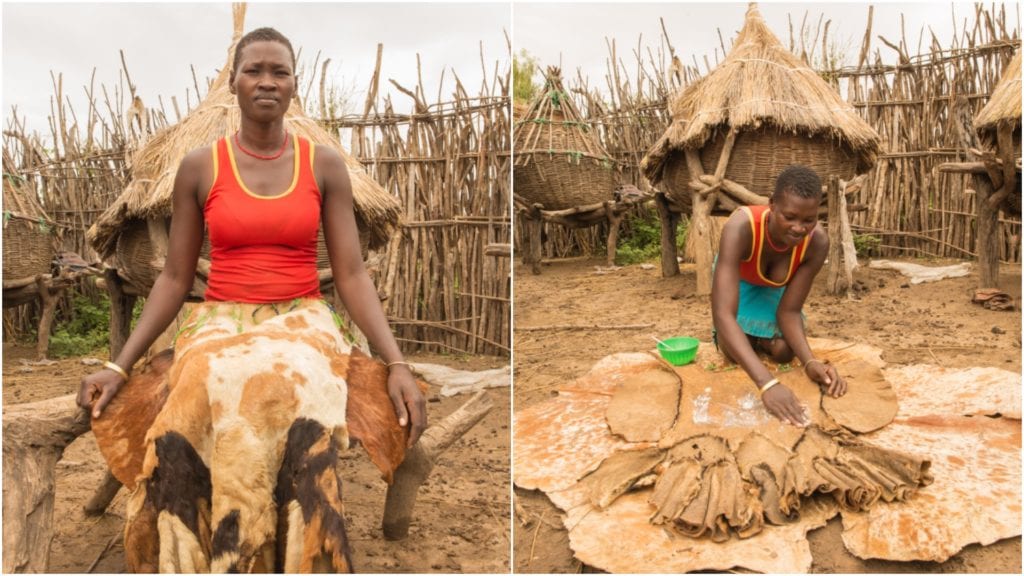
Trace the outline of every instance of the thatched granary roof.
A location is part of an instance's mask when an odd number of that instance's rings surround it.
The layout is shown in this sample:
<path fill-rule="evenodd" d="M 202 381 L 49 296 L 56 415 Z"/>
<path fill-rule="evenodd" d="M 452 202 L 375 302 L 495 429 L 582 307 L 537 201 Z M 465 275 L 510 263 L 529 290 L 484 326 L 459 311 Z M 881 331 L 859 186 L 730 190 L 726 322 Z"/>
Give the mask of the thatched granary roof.
<path fill-rule="evenodd" d="M 244 18 L 244 5 L 235 4 L 234 34 L 225 65 L 213 83 L 207 96 L 196 108 L 178 123 L 156 134 L 130 159 L 132 178 L 123 192 L 97 220 L 87 233 L 94 248 L 105 258 L 113 254 L 117 238 L 126 223 L 133 219 L 144 220 L 170 216 L 172 209 L 172 187 L 177 168 L 184 156 L 193 149 L 207 145 L 238 130 L 240 122 L 240 113 L 235 96 L 229 92 L 229 75 L 235 47 L 241 37 Z M 368 175 L 358 161 L 344 151 L 339 142 L 303 113 L 300 105 L 294 99 L 284 119 L 288 130 L 317 144 L 332 147 L 345 159 L 352 184 L 356 217 L 361 235 L 368 237 L 370 247 L 378 247 L 384 244 L 398 221 L 400 206 L 397 200 Z"/>
<path fill-rule="evenodd" d="M 26 178 L 3 171 L 3 190 L 2 194 L 4 219 L 19 218 L 44 223 L 49 226 L 53 226 L 53 221 L 45 211 L 33 190 L 30 183 Z"/>
<path fill-rule="evenodd" d="M 544 87 L 527 108 L 514 107 L 515 126 L 513 144 L 515 152 L 514 187 L 516 195 L 532 203 L 542 204 L 547 210 L 557 210 L 589 205 L 611 199 L 615 188 L 619 182 L 619 166 L 605 149 L 596 133 L 577 108 L 563 85 L 560 68 L 550 67 L 546 70 Z"/>
<path fill-rule="evenodd" d="M 1018 51 L 1005 69 L 1002 77 L 994 89 L 988 102 L 979 112 L 974 120 L 975 129 L 982 134 L 995 132 L 1000 123 L 1009 123 L 1016 127 L 1020 127 L 1022 112 L 1021 94 L 1022 86 L 1022 62 L 1021 51 Z"/>
<path fill-rule="evenodd" d="M 858 157 L 859 171 L 865 171 L 874 165 L 879 149 L 879 136 L 813 69 L 786 49 L 768 28 L 755 3 L 750 3 L 744 23 L 726 59 L 707 75 L 689 86 L 669 103 L 673 122 L 644 158 L 642 166 L 648 179 L 654 183 L 661 181 L 666 159 L 675 150 L 700 149 L 720 130 L 727 126 L 744 131 L 771 125 L 780 130 L 816 138 L 831 138 L 848 146 Z"/>

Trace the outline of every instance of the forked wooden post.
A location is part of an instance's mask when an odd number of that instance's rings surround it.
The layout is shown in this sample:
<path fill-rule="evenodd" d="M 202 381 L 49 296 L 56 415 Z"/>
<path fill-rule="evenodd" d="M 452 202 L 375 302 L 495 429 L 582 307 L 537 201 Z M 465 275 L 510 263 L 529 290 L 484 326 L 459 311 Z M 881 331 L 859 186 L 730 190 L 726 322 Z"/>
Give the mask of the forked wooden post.
<path fill-rule="evenodd" d="M 976 246 L 978 262 L 978 276 L 979 288 L 998 288 L 999 255 L 997 230 L 999 209 L 997 204 L 994 208 L 989 200 L 995 196 L 991 179 L 986 175 L 974 174 L 972 178 L 976 194 L 977 234 Z"/>
<path fill-rule="evenodd" d="M 88 412 L 79 408 L 75 402 L 75 394 L 12 406 L 3 410 L 3 572 L 32 573 L 47 572 L 50 548 L 53 537 L 53 518 L 55 475 L 55 467 L 67 446 L 91 427 Z"/>
<path fill-rule="evenodd" d="M 407 451 L 404 460 L 394 473 L 394 482 L 388 487 L 382 525 L 384 536 L 389 540 L 400 540 L 407 537 L 419 488 L 429 475 L 441 454 L 473 427 L 492 409 L 493 404 L 486 390 L 477 393 L 468 401 L 440 422 L 429 427 L 422 435 L 417 444 Z"/>
<path fill-rule="evenodd" d="M 543 221 L 540 213 L 542 208 L 541 204 L 533 204 L 526 215 L 527 229 L 529 241 L 528 254 L 523 256 L 529 258 L 528 262 L 531 267 L 531 272 L 535 275 L 541 274 L 542 246 L 542 233 Z"/>
<path fill-rule="evenodd" d="M 842 195 L 836 177 L 831 177 L 825 185 L 826 189 L 828 216 L 828 230 L 829 242 L 827 288 L 827 292 L 832 295 L 839 295 L 846 294 L 851 280 L 844 276 L 841 216 L 840 211 L 840 199 Z"/>
<path fill-rule="evenodd" d="M 44 274 L 36 277 L 36 283 L 42 307 L 38 328 L 36 355 L 37 359 L 43 359 L 47 357 L 49 339 L 55 311 L 59 299 L 55 293 L 63 290 L 55 288 L 51 274 Z"/>

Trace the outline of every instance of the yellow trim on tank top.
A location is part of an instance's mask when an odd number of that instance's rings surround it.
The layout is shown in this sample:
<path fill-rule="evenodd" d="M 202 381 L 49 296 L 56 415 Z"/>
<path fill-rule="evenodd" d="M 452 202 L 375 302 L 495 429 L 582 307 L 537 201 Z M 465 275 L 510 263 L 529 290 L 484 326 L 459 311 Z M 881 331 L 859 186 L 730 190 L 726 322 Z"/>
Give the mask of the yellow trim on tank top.
<path fill-rule="evenodd" d="M 749 207 L 743 206 L 738 209 L 742 211 L 747 215 L 751 230 L 752 239 L 750 249 L 750 256 L 741 262 L 748 262 L 753 258 L 756 251 L 757 241 L 754 234 L 756 227 L 753 213 Z"/>
<path fill-rule="evenodd" d="M 757 245 L 757 249 L 756 270 L 759 277 L 770 286 L 777 287 L 785 286 L 791 278 L 795 269 L 797 263 L 796 258 L 796 252 L 799 245 L 793 246 L 789 266 L 784 280 L 778 283 L 766 277 L 761 270 L 761 255 L 764 245 L 767 241 L 766 237 L 769 233 L 767 229 L 767 216 L 771 210 L 769 209 L 762 212 L 761 219 L 761 227 L 762 237 Z M 806 244 L 808 238 L 805 238 L 800 244 Z"/>
<path fill-rule="evenodd" d="M 293 140 L 294 157 L 293 162 L 293 178 L 289 187 L 283 192 L 277 195 L 267 196 L 259 195 L 251 192 L 242 180 L 238 170 L 234 153 L 230 141 L 227 142 L 228 155 L 236 182 L 243 191 L 248 195 L 257 199 L 268 200 L 278 199 L 286 196 L 292 192 L 295 188 L 299 177 L 300 167 L 299 162 L 300 152 L 298 139 L 298 135 L 292 134 Z"/>
<path fill-rule="evenodd" d="M 218 179 L 219 169 L 219 142 L 215 142 L 212 147 L 213 159 L 213 175 L 210 186 L 206 194 L 206 198 L 208 201 L 211 192 L 214 188 Z M 230 148 L 229 143 L 228 146 Z"/>

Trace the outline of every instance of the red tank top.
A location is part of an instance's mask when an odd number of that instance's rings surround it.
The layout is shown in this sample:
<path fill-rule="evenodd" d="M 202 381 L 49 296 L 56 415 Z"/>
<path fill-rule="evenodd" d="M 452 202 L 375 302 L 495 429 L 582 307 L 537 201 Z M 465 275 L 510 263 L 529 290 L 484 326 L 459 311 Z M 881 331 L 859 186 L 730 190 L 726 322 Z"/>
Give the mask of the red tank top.
<path fill-rule="evenodd" d="M 777 283 L 765 277 L 762 273 L 760 264 L 763 247 L 766 243 L 766 229 L 769 207 L 765 205 L 759 206 L 747 206 L 738 208 L 748 216 L 751 226 L 753 239 L 749 258 L 740 263 L 740 278 L 750 284 L 762 286 L 779 287 L 786 285 L 802 262 L 811 238 L 812 234 L 808 234 L 802 242 L 794 247 L 792 252 L 789 269 L 785 278 L 782 282 Z"/>
<path fill-rule="evenodd" d="M 294 157 L 292 182 L 288 189 L 275 196 L 258 196 L 249 191 L 239 175 L 232 148 L 226 139 L 219 140 L 213 148 L 214 180 L 203 209 L 211 247 L 211 267 L 205 299 L 209 301 L 229 301 L 253 303 L 267 303 L 320 295 L 316 262 L 318 233 L 320 222 L 321 195 L 312 169 L 315 149 L 308 140 L 293 136 Z"/>

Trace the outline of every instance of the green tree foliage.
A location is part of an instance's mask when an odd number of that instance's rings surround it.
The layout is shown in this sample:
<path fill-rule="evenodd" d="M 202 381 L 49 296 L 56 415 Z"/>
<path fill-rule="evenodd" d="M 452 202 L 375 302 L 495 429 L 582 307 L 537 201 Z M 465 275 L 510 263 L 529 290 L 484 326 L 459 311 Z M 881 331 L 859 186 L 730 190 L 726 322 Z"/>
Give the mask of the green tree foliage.
<path fill-rule="evenodd" d="M 68 318 L 59 320 L 54 329 L 49 342 L 49 355 L 56 358 L 61 358 L 93 354 L 107 350 L 109 346 L 110 300 L 106 293 L 101 293 L 98 299 L 94 300 L 79 294 L 74 295 L 72 301 L 72 313 Z M 133 324 L 139 317 L 144 300 L 141 298 L 136 301 L 132 316 Z M 31 339 L 35 341 L 35 334 Z"/>
<path fill-rule="evenodd" d="M 621 265 L 637 264 L 659 259 L 661 252 L 661 227 L 657 214 L 646 209 L 643 214 L 635 212 L 629 214 L 623 221 L 622 235 L 616 249 L 616 264 Z M 676 246 L 680 253 L 684 252 L 688 230 L 688 219 L 683 217 L 677 229 Z"/>
<path fill-rule="evenodd" d="M 539 69 L 538 61 L 536 57 L 530 55 L 525 49 L 521 49 L 518 55 L 513 55 L 513 92 L 514 102 L 525 103 L 531 102 L 536 96 L 540 90 L 540 85 L 535 83 L 533 79 Z"/>

